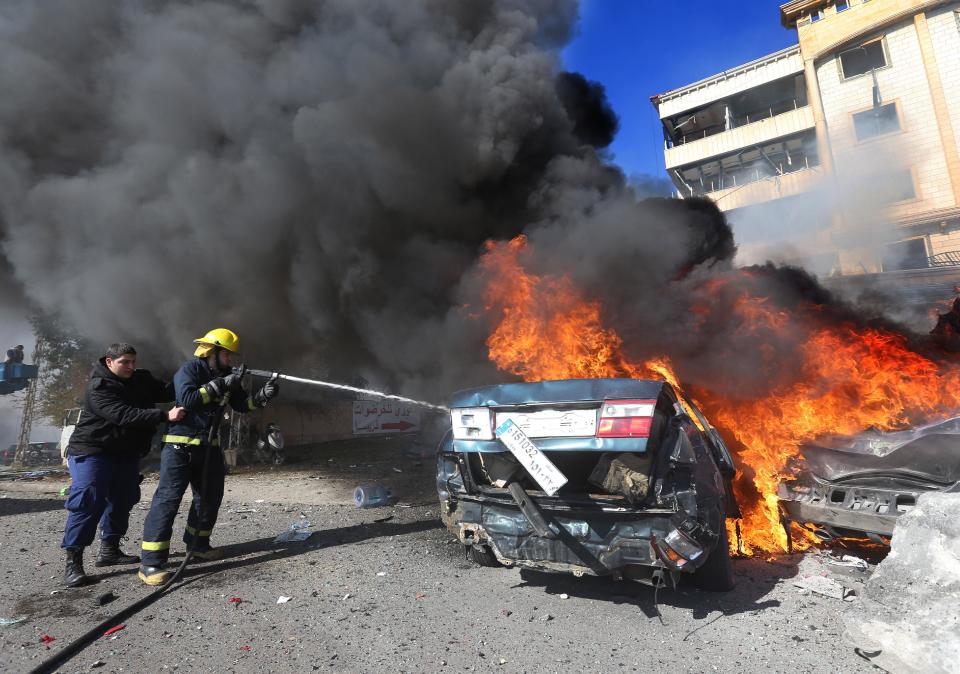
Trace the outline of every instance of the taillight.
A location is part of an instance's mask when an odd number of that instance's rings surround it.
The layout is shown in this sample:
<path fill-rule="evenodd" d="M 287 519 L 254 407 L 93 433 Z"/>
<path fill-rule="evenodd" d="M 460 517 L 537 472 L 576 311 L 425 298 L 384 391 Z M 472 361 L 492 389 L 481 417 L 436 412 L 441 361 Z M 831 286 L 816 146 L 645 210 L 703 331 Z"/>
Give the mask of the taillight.
<path fill-rule="evenodd" d="M 616 400 L 604 402 L 601 408 L 601 414 L 596 437 L 609 438 L 649 437 L 654 414 L 655 400 Z"/>
<path fill-rule="evenodd" d="M 451 416 L 453 435 L 454 439 L 471 440 L 494 440 L 494 435 L 491 408 L 481 408 L 460 408 L 451 410 Z"/>

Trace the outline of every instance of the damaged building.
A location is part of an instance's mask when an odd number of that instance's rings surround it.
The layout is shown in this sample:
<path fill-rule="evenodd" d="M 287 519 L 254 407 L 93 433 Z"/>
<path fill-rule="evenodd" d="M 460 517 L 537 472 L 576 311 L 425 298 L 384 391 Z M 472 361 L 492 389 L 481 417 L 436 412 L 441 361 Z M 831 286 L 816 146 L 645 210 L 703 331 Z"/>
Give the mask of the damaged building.
<path fill-rule="evenodd" d="M 708 196 L 727 214 L 746 247 L 785 242 L 805 251 L 803 263 L 821 275 L 868 274 L 960 264 L 960 61 L 960 2 L 909 0 L 795 0 L 781 6 L 781 25 L 798 33 L 796 45 L 651 98 L 663 127 L 665 166 L 679 197 Z"/>

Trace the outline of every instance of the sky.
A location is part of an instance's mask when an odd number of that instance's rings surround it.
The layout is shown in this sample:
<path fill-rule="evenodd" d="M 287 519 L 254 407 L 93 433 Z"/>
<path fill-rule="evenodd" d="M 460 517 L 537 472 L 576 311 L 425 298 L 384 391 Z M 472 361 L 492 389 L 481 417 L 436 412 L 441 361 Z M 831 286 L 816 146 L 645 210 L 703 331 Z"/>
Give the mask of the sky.
<path fill-rule="evenodd" d="M 581 73 L 605 86 L 608 98 L 620 118 L 620 130 L 611 148 L 616 162 L 629 174 L 664 175 L 662 132 L 650 96 L 677 88 L 797 43 L 796 32 L 782 27 L 779 20 L 779 7 L 784 0 L 752 0 L 748 3 L 722 3 L 699 1 L 675 4 L 640 0 L 581 0 L 581 18 L 579 35 L 563 52 L 564 67 Z"/>

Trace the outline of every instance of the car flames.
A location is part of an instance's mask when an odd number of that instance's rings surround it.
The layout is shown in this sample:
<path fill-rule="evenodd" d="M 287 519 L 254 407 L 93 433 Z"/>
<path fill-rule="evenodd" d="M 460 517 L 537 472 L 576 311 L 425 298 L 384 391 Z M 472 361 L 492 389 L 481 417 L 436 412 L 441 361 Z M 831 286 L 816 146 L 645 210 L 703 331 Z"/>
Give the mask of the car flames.
<path fill-rule="evenodd" d="M 751 337 L 756 350 L 757 367 L 777 366 L 763 395 L 719 393 L 717 382 L 697 377 L 695 368 L 682 368 L 686 354 L 665 352 L 635 362 L 626 356 L 624 339 L 604 321 L 606 307 L 582 294 L 569 275 L 534 274 L 524 268 L 523 253 L 530 243 L 522 236 L 506 242 L 488 242 L 481 262 L 485 314 L 494 321 L 487 342 L 490 360 L 502 371 L 530 380 L 610 377 L 663 378 L 676 383 L 672 362 L 684 373 L 684 386 L 731 443 L 739 466 L 735 489 L 743 516 L 737 526 L 729 522 L 731 546 L 744 556 L 787 550 L 787 535 L 778 510 L 777 487 L 801 458 L 800 446 L 824 435 L 854 434 L 869 428 L 885 431 L 900 429 L 911 423 L 954 415 L 960 407 L 957 365 L 938 363 L 910 348 L 906 337 L 884 327 L 872 327 L 836 316 L 819 303 L 803 300 L 789 307 L 760 294 L 749 269 L 731 270 L 698 285 L 697 303 L 689 309 L 707 324 L 723 311 L 723 319 Z M 794 529 L 794 549 L 803 549 L 818 542 L 808 530 Z M 784 342 L 793 342 L 789 364 L 774 362 Z"/>

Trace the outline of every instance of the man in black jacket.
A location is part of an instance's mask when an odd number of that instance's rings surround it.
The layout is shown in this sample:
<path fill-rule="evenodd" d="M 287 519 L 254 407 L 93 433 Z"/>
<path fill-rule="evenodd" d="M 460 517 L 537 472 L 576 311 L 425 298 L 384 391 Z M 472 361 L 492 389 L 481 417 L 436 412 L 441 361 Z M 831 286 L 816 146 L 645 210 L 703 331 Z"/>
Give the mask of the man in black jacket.
<path fill-rule="evenodd" d="M 136 369 L 136 351 L 130 344 L 118 343 L 110 346 L 105 356 L 94 365 L 87 387 L 82 412 L 67 448 L 68 463 L 72 481 L 65 507 L 69 511 L 62 546 L 66 552 L 65 584 L 71 588 L 88 582 L 82 563 L 83 549 L 93 543 L 98 523 L 101 529 L 101 546 L 96 563 L 97 567 L 140 562 L 139 558 L 124 554 L 119 546 L 120 538 L 126 534 L 130 510 L 140 499 L 139 476 L 139 459 L 149 452 L 152 437 L 158 425 L 165 421 L 177 421 L 183 417 L 183 408 L 175 407 L 168 412 L 155 409 L 154 403 L 174 401 L 173 386 L 156 379 L 148 371 Z"/>

